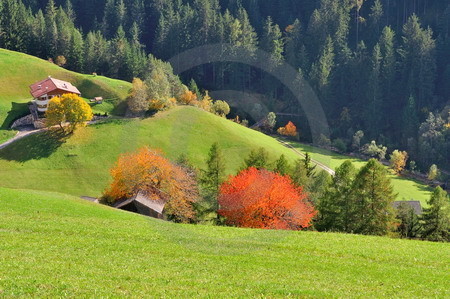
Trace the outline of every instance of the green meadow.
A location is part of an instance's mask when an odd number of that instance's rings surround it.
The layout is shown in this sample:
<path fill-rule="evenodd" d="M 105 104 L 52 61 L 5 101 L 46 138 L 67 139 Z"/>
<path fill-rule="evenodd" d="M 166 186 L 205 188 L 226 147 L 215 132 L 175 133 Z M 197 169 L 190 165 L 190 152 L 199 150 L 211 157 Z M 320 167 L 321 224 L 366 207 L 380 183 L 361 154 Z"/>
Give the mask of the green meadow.
<path fill-rule="evenodd" d="M 83 201 L 72 196 L 55 193 L 0 188 L 0 297 L 123 297 L 213 297 L 218 298 L 241 297 L 416 297 L 448 297 L 450 290 L 450 269 L 449 265 L 450 251 L 448 244 L 354 235 L 310 232 L 277 231 L 176 224 L 157 220 Z"/>
<path fill-rule="evenodd" d="M 0 50 L 0 129 L 6 129 L 17 118 L 27 114 L 28 110 L 26 103 L 32 99 L 28 89 L 30 85 L 49 76 L 70 82 L 78 88 L 84 97 L 89 98 L 100 96 L 118 103 L 126 97 L 131 87 L 131 83 L 99 76 L 89 75 L 85 75 L 69 71 L 47 61 L 28 55 L 3 49 Z"/>

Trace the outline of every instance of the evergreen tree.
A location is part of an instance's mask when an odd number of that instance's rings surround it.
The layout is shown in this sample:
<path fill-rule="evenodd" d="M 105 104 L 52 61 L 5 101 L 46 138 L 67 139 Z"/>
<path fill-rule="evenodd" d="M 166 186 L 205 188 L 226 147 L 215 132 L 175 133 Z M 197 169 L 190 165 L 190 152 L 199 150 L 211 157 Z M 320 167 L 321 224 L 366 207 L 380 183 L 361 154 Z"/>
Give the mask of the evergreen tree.
<path fill-rule="evenodd" d="M 380 127 L 381 123 L 381 118 L 382 104 L 380 82 L 380 73 L 382 57 L 381 56 L 380 46 L 377 43 L 374 47 L 372 55 L 370 64 L 370 68 L 368 96 L 368 101 L 365 118 L 367 131 L 370 138 L 376 138 L 379 134 L 382 128 Z"/>
<path fill-rule="evenodd" d="M 27 31 L 28 25 L 27 23 L 29 19 L 26 9 L 22 2 L 17 0 L 3 0 L 0 6 L 0 46 L 11 50 L 20 51 L 25 51 L 27 46 Z"/>
<path fill-rule="evenodd" d="M 275 66 L 279 65 L 284 59 L 283 55 L 284 49 L 284 41 L 280 29 L 278 25 L 273 23 L 271 17 L 268 17 L 264 26 L 263 33 L 261 40 L 261 48 L 270 54 L 271 58 L 271 63 Z"/>
<path fill-rule="evenodd" d="M 83 67 L 84 63 L 83 59 L 84 53 L 84 43 L 82 35 L 77 29 L 73 28 L 72 30 L 71 39 L 68 51 L 67 58 L 68 64 L 68 68 L 74 71 L 79 72 L 83 71 Z"/>
<path fill-rule="evenodd" d="M 298 159 L 295 163 L 290 176 L 291 176 L 292 181 L 298 186 L 302 186 L 306 188 L 307 189 L 310 183 L 310 179 L 307 175 L 307 170 L 305 167 L 304 161 L 302 159 Z"/>
<path fill-rule="evenodd" d="M 46 30 L 47 51 L 46 55 L 50 57 L 55 57 L 58 53 L 58 33 L 56 21 L 57 11 L 55 5 L 54 0 L 50 0 L 47 4 L 45 12 Z"/>
<path fill-rule="evenodd" d="M 256 150 L 251 150 L 251 151 L 249 155 L 244 161 L 244 169 L 246 169 L 250 167 L 254 167 L 258 169 L 260 169 L 267 168 L 268 160 L 268 152 L 262 147 Z"/>
<path fill-rule="evenodd" d="M 382 57 L 381 68 L 381 86 L 382 94 L 384 101 L 384 111 L 392 114 L 394 109 L 390 109 L 395 102 L 393 100 L 393 89 L 395 77 L 395 70 L 396 60 L 395 51 L 396 53 L 394 42 L 395 38 L 395 34 L 390 27 L 385 27 L 379 40 L 380 49 Z"/>
<path fill-rule="evenodd" d="M 314 172 L 317 166 L 318 165 L 312 165 L 311 160 L 311 155 L 310 157 L 309 153 L 305 153 L 305 157 L 303 160 L 304 167 L 306 171 L 306 176 L 309 178 L 313 178 Z"/>
<path fill-rule="evenodd" d="M 388 233 L 394 220 L 394 213 L 392 205 L 396 197 L 386 169 L 376 159 L 370 159 L 367 163 L 358 173 L 355 178 L 354 183 L 352 187 L 355 198 L 355 202 L 353 203 L 355 218 L 353 222 L 349 224 L 349 230 L 355 233 L 362 234 L 385 235 Z"/>
<path fill-rule="evenodd" d="M 401 238 L 414 238 L 419 236 L 421 230 L 421 226 L 419 221 L 419 217 L 415 213 L 414 209 L 409 205 L 405 203 L 400 203 L 397 209 L 397 221 L 399 222 L 397 230 Z"/>
<path fill-rule="evenodd" d="M 219 194 L 219 190 L 221 185 L 225 179 L 225 162 L 223 154 L 220 147 L 217 142 L 211 146 L 206 163 L 207 168 L 201 172 L 200 182 L 203 192 L 203 194 L 213 211 L 217 211 L 219 207 L 218 205 L 217 198 Z"/>
<path fill-rule="evenodd" d="M 282 175 L 287 175 L 290 171 L 290 167 L 288 162 L 283 153 L 278 160 L 276 162 L 274 171 Z"/>
<path fill-rule="evenodd" d="M 319 201 L 317 207 L 319 214 L 315 226 L 318 230 L 325 231 L 330 231 L 351 232 L 352 224 L 355 220 L 355 198 L 354 194 L 353 183 L 356 173 L 356 169 L 350 161 L 345 161 L 342 165 L 337 168 L 335 174 L 326 190 L 324 196 Z"/>
<path fill-rule="evenodd" d="M 422 216 L 423 226 L 424 227 L 422 236 L 428 240 L 435 241 L 450 241 L 450 199 L 448 195 L 442 188 L 438 186 L 434 191 L 429 201 L 427 202 L 430 208 L 426 208 Z"/>
<path fill-rule="evenodd" d="M 318 61 L 312 65 L 310 77 L 312 81 L 312 85 L 319 94 L 322 100 L 327 100 L 326 98 L 329 93 L 329 86 L 331 74 L 334 66 L 334 49 L 332 39 L 328 35 L 325 46 L 322 51 L 322 53 Z"/>
<path fill-rule="evenodd" d="M 408 93 L 407 96 L 411 95 L 414 97 L 419 108 L 427 107 L 430 105 L 434 89 L 436 66 L 436 55 L 435 50 L 436 46 L 431 29 L 422 29 L 419 19 L 416 15 L 412 15 L 403 27 L 403 43 L 399 52 L 401 57 L 402 71 L 402 77 L 404 81 L 404 85 Z"/>

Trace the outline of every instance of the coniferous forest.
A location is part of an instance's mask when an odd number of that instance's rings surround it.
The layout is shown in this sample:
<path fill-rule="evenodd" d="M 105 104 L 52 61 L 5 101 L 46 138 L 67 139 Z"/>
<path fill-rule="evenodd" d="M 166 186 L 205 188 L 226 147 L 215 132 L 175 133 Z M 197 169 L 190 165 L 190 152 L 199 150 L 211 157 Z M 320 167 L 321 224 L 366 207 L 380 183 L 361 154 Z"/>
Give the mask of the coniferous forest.
<path fill-rule="evenodd" d="M 130 81 L 137 77 L 146 79 L 157 63 L 155 58 L 166 60 L 186 50 L 207 44 L 226 43 L 232 46 L 229 52 L 246 53 L 250 58 L 258 48 L 270 54 L 270 64 L 274 66 L 286 62 L 297 70 L 299 78 L 303 78 L 313 87 L 323 106 L 331 129 L 331 141 L 339 140 L 349 151 L 353 145 L 375 142 L 392 150 L 396 148 L 407 151 L 413 163 L 425 172 L 433 163 L 448 171 L 450 164 L 450 2 L 444 0 L 229 0 L 0 0 L 0 47 L 35 55 L 77 72 L 94 73 Z M 309 142 L 308 124 L 295 97 L 284 85 L 269 74 L 249 65 L 226 62 L 217 62 L 203 65 L 182 73 L 181 78 L 185 84 L 198 85 L 201 90 L 233 90 L 264 95 L 263 104 L 271 111 L 287 113 L 300 129 L 304 140 Z M 233 107 L 233 113 L 254 122 L 258 122 L 244 110 Z M 244 103 L 247 99 L 243 97 L 232 100 Z"/>

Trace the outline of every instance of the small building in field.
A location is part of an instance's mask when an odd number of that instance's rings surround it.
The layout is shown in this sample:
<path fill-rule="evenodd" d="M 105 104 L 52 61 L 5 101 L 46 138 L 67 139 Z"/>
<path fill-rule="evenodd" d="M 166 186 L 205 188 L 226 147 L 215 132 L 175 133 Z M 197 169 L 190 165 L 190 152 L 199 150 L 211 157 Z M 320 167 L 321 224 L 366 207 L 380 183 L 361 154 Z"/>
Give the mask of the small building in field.
<path fill-rule="evenodd" d="M 393 202 L 393 206 L 396 210 L 397 209 L 402 205 L 403 205 L 407 206 L 413 210 L 416 215 L 420 215 L 424 212 L 423 211 L 420 201 L 416 201 L 412 200 L 413 201 L 397 201 Z"/>
<path fill-rule="evenodd" d="M 48 103 L 53 97 L 60 96 L 64 94 L 72 94 L 81 95 L 80 91 L 74 86 L 71 83 L 53 78 L 51 76 L 41 81 L 35 83 L 30 86 L 30 92 L 34 99 L 33 102 L 36 106 L 37 112 L 42 113 L 46 112 L 48 107 Z"/>
<path fill-rule="evenodd" d="M 141 192 L 140 191 L 137 195 L 128 199 L 115 203 L 114 207 L 119 209 L 126 210 L 132 212 L 137 213 L 151 217 L 160 219 L 164 219 L 163 213 L 166 202 L 161 200 L 154 200 L 150 198 Z"/>

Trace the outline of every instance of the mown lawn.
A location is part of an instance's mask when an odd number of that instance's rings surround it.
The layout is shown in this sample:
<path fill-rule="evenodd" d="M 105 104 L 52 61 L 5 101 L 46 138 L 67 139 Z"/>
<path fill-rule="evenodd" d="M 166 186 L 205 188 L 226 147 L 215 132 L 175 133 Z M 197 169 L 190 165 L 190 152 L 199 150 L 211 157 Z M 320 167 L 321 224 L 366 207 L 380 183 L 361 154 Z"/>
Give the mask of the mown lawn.
<path fill-rule="evenodd" d="M 75 85 L 85 98 L 92 98 L 96 96 L 101 96 L 106 99 L 112 99 L 119 102 L 127 96 L 132 83 L 98 76 L 78 74 L 59 67 L 47 61 L 28 55 L 3 49 L 0 50 L 0 129 L 5 129 L 17 118 L 28 113 L 28 109 L 26 104 L 31 98 L 29 91 L 29 86 L 38 81 L 44 79 L 50 75 L 55 78 L 68 81 Z"/>
<path fill-rule="evenodd" d="M 353 235 L 307 232 L 270 231 L 206 226 L 182 225 L 164 222 L 90 203 L 65 195 L 35 191 L 0 189 L 0 297 L 57 297 L 61 296 L 80 297 L 124 296 L 147 297 L 211 297 L 218 298 L 241 297 L 401 297 L 448 297 L 450 293 L 450 248 L 448 244 Z"/>
<path fill-rule="evenodd" d="M 426 202 L 430 197 L 432 192 L 431 188 L 420 182 L 412 179 L 408 179 L 403 177 L 392 174 L 390 174 L 395 191 L 398 195 L 397 200 L 419 200 L 423 206 L 427 206 Z M 340 166 L 344 161 L 349 160 L 358 168 L 360 168 L 365 165 L 366 161 L 356 158 L 346 156 L 324 149 L 318 148 L 308 145 L 295 142 L 289 142 L 292 146 L 301 151 L 310 153 L 312 158 L 334 169 Z"/>

